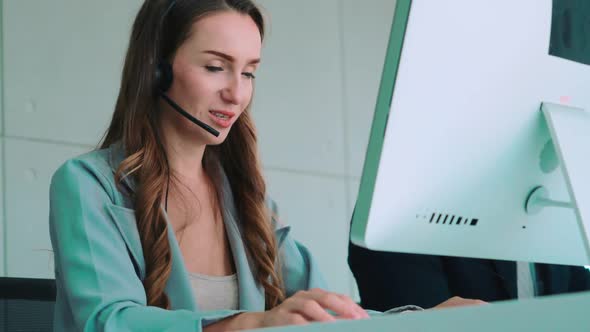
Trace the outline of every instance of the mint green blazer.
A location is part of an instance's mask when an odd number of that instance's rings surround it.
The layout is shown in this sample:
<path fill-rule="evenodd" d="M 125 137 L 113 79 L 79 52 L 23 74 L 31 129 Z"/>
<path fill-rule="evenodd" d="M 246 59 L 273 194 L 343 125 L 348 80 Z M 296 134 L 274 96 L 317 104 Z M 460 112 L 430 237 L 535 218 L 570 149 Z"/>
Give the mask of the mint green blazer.
<path fill-rule="evenodd" d="M 243 311 L 263 311 L 265 307 L 264 290 L 254 279 L 249 260 L 246 254 L 233 199 L 226 178 L 221 189 L 224 202 L 223 218 L 237 272 L 239 291 L 239 310 L 204 311 L 199 309 L 199 296 L 193 292 L 177 241 L 170 226 L 168 234 L 172 255 L 172 270 L 165 289 L 171 301 L 171 311 L 146 305 L 146 296 L 142 283 L 145 276 L 145 263 L 133 208 L 128 195 L 134 191 L 134 183 L 124 179 L 120 190 L 116 187 L 114 177 L 115 171 L 124 157 L 124 152 L 120 144 L 115 144 L 109 148 L 91 152 L 65 162 L 52 177 L 50 192 L 50 236 L 54 252 L 57 293 L 55 308 L 54 327 L 55 331 L 201 331 L 203 326 Z M 275 235 L 278 241 L 283 265 L 282 269 L 287 297 L 298 291 L 316 287 L 325 289 L 326 285 L 316 262 L 307 249 L 289 235 L 289 227 L 280 225 L 273 219 Z"/>

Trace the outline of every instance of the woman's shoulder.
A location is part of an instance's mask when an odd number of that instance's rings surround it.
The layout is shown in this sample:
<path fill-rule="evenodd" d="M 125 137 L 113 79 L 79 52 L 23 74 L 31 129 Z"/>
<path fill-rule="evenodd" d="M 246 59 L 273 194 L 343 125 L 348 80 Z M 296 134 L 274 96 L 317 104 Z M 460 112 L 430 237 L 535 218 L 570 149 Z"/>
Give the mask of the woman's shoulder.
<path fill-rule="evenodd" d="M 112 154 L 113 147 L 97 149 L 77 156 L 67 160 L 56 170 L 51 179 L 51 187 L 75 186 L 80 187 L 89 184 L 95 184 L 101 186 L 105 190 L 112 192 L 114 187 L 114 172 L 112 162 L 113 157 Z"/>
<path fill-rule="evenodd" d="M 107 174 L 111 172 L 111 166 L 109 160 L 110 153 L 110 148 L 103 149 L 99 149 L 87 152 L 67 160 L 58 168 L 54 175 L 54 176 L 62 173 L 70 174 L 71 173 L 96 173 Z"/>

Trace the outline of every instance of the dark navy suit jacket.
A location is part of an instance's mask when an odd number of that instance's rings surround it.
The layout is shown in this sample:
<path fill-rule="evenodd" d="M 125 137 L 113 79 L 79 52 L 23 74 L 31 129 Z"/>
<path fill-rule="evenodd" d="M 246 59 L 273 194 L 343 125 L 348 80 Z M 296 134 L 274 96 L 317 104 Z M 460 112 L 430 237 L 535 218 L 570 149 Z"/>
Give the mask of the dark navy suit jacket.
<path fill-rule="evenodd" d="M 517 297 L 516 262 L 506 261 L 425 255 L 382 252 L 369 250 L 350 243 L 348 262 L 358 285 L 362 306 L 368 309 L 381 310 L 406 304 L 414 304 L 429 309 L 453 296 L 483 300 L 488 302 L 513 299 Z M 590 272 L 582 267 L 542 264 L 535 264 L 537 296 L 590 290 Z"/>

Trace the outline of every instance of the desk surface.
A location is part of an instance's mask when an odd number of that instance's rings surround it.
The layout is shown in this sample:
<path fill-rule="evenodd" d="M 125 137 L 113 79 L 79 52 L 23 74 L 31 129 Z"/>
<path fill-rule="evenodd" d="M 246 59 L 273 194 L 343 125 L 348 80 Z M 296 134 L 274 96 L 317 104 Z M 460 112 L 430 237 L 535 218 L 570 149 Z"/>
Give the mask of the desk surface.
<path fill-rule="evenodd" d="M 550 296 L 525 300 L 497 302 L 492 304 L 474 307 L 465 307 L 423 311 L 377 317 L 366 320 L 348 321 L 320 324 L 316 323 L 301 327 L 290 327 L 263 329 L 257 331 L 274 332 L 289 332 L 293 331 L 316 332 L 334 332 L 357 331 L 367 332 L 380 331 L 410 331 L 414 332 L 429 331 L 476 331 L 480 332 L 517 331 L 582 331 L 586 332 L 590 331 L 590 291 L 581 293 Z"/>

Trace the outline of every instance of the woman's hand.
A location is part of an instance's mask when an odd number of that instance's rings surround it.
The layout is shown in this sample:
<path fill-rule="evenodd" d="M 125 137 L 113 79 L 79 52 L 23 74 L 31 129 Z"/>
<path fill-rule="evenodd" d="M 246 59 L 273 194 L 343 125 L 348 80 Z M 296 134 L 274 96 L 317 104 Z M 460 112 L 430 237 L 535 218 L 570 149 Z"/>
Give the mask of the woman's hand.
<path fill-rule="evenodd" d="M 360 319 L 369 317 L 365 311 L 351 299 L 347 296 L 330 292 L 317 288 L 306 291 L 300 291 L 288 298 L 282 303 L 271 310 L 264 312 L 261 317 L 260 323 L 260 327 L 264 327 L 288 325 L 301 325 L 313 322 L 329 322 L 338 319 Z M 334 315 L 331 314 L 327 311 L 331 311 Z"/>
<path fill-rule="evenodd" d="M 439 304 L 432 308 L 433 309 L 447 308 L 454 307 L 467 306 L 478 305 L 487 304 L 487 302 L 481 300 L 475 299 L 469 299 L 463 298 L 456 296 L 453 297 Z"/>
<path fill-rule="evenodd" d="M 313 322 L 330 322 L 339 319 L 360 319 L 370 317 L 367 313 L 351 299 L 347 296 L 330 292 L 318 288 L 305 291 L 300 291 L 288 298 L 282 303 L 269 311 L 261 312 L 246 312 L 219 321 L 204 328 L 205 332 L 230 331 L 236 331 L 240 330 L 289 325 L 301 325 Z M 329 313 L 330 310 L 333 314 Z"/>

